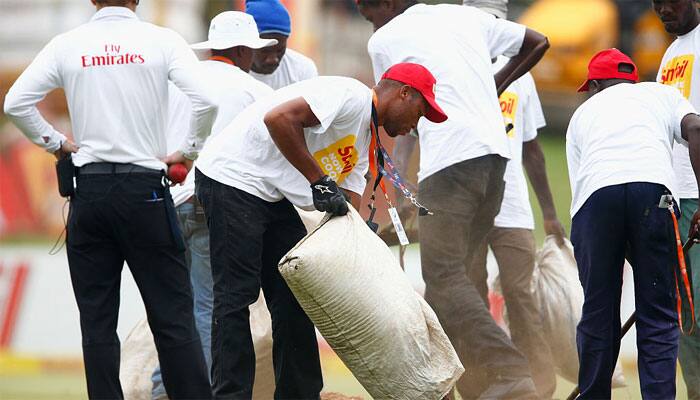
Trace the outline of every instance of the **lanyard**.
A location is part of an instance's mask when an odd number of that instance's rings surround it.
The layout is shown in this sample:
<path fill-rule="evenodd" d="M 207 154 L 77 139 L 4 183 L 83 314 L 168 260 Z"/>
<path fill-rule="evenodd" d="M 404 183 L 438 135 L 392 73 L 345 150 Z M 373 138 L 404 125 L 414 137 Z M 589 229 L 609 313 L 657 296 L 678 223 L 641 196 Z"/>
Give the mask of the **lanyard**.
<path fill-rule="evenodd" d="M 233 61 L 226 57 L 220 56 L 213 56 L 209 57 L 209 61 L 210 60 L 223 62 L 230 65 L 235 65 Z"/>
<path fill-rule="evenodd" d="M 677 219 L 674 212 L 672 203 L 668 208 L 672 217 L 674 229 L 679 267 L 683 284 L 690 308 L 691 314 L 690 330 L 686 333 L 683 326 L 682 307 L 682 302 L 680 294 L 679 281 L 675 268 L 674 269 L 674 277 L 676 289 L 678 321 L 680 329 L 683 334 L 690 335 L 694 329 L 695 314 L 692 291 L 690 286 L 682 243 L 680 237 Z M 690 241 L 694 240 L 691 236 Z"/>
<path fill-rule="evenodd" d="M 378 117 L 376 108 L 377 98 L 376 93 L 372 91 L 373 95 L 371 111 L 370 131 L 371 137 L 369 156 L 369 168 L 372 175 L 375 179 L 370 198 L 370 215 L 367 223 L 374 231 L 378 227 L 376 223 L 372 222 L 376 211 L 374 204 L 375 200 L 375 194 L 378 186 L 384 194 L 385 201 L 392 207 L 382 178 L 386 178 L 395 187 L 400 190 L 404 197 L 408 199 L 413 205 L 419 208 L 419 215 L 432 215 L 432 213 L 418 202 L 415 196 L 407 187 L 398 172 L 386 149 L 381 145 L 378 127 Z"/>

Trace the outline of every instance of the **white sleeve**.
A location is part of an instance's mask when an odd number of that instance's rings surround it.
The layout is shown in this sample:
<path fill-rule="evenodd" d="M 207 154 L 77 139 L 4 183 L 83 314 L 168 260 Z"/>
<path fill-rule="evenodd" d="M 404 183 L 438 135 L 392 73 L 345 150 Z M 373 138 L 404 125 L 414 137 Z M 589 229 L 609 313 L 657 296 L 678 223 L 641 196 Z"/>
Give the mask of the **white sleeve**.
<path fill-rule="evenodd" d="M 311 59 L 307 59 L 306 67 L 301 75 L 301 80 L 305 80 L 317 77 L 318 76 L 318 72 L 316 64 Z"/>
<path fill-rule="evenodd" d="M 4 112 L 13 123 L 35 144 L 50 152 L 54 152 L 60 148 L 62 142 L 66 140 L 65 136 L 59 132 L 42 117 L 35 105 L 45 98 L 46 94 L 55 88 L 62 87 L 62 81 L 56 56 L 56 37 L 46 45 L 22 74 L 18 78 L 6 94 L 4 105 Z"/>
<path fill-rule="evenodd" d="M 670 125 L 675 141 L 687 147 L 688 145 L 687 141 L 682 138 L 681 124 L 684 117 L 690 114 L 697 114 L 696 110 L 690 102 L 677 90 L 667 85 L 664 89 L 668 88 L 672 90 L 666 90 L 668 99 L 670 114 Z"/>
<path fill-rule="evenodd" d="M 181 36 L 173 32 L 171 43 L 173 47 L 171 51 L 169 63 L 169 79 L 191 100 L 191 117 L 189 131 L 185 141 L 179 150 L 184 154 L 191 157 L 196 155 L 201 149 L 212 128 L 216 115 L 217 107 L 211 96 L 211 91 L 199 74 L 204 74 L 195 55 Z"/>
<path fill-rule="evenodd" d="M 523 43 L 526 30 L 526 26 L 505 20 L 496 18 L 492 15 L 484 13 L 479 13 L 485 30 L 485 37 L 491 58 L 495 58 L 501 55 L 512 57 L 518 55 L 521 49 Z"/>
<path fill-rule="evenodd" d="M 533 140 L 537 137 L 537 130 L 542 128 L 547 125 L 545 119 L 534 81 L 531 75 L 528 73 L 522 77 L 522 86 L 525 90 L 527 94 L 526 98 L 526 102 L 524 106 L 524 120 L 523 141 L 525 142 Z"/>
<path fill-rule="evenodd" d="M 376 39 L 374 40 L 371 38 L 368 44 L 368 52 L 371 59 L 375 81 L 375 84 L 378 83 L 381 77 L 387 69 L 393 65 L 391 61 L 390 55 L 378 44 Z"/>
<path fill-rule="evenodd" d="M 369 167 L 369 157 L 368 153 L 369 149 L 369 144 L 366 140 L 362 149 L 356 149 L 358 152 L 358 159 L 357 163 L 353 169 L 343 182 L 339 185 L 340 187 L 362 196 L 364 192 L 367 182 L 365 178 Z"/>
<path fill-rule="evenodd" d="M 334 122 L 341 122 L 346 119 L 358 118 L 365 109 L 367 103 L 363 103 L 367 96 L 358 96 L 358 92 L 347 86 L 339 84 L 329 87 L 325 87 L 321 90 L 306 90 L 302 96 L 309 106 L 316 117 L 320 121 L 319 125 L 309 128 L 310 132 L 317 134 L 325 133 Z"/>
<path fill-rule="evenodd" d="M 170 81 L 168 84 L 168 112 L 166 133 L 167 137 L 167 150 L 168 154 L 175 152 L 181 148 L 190 130 L 191 112 L 191 102 L 187 96 Z"/>

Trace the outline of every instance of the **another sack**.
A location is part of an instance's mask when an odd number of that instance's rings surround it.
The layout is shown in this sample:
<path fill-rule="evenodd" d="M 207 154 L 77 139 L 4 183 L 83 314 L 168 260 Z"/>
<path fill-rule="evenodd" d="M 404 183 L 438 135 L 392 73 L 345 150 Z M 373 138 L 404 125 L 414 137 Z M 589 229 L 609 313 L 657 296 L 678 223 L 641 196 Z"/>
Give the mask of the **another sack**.
<path fill-rule="evenodd" d="M 151 377 L 158 363 L 158 359 L 153 337 L 146 318 L 144 318 L 133 328 L 122 345 L 121 350 L 120 380 L 122 385 L 125 400 L 151 400 L 152 384 Z M 272 338 L 271 319 L 262 293 L 257 302 L 250 306 L 250 317 L 251 331 L 256 357 L 256 372 L 253 390 L 253 399 L 260 400 L 268 400 L 274 398 L 275 383 L 272 359 Z"/>
<path fill-rule="evenodd" d="M 572 244 L 567 240 L 562 249 L 557 245 L 555 236 L 546 236 L 542 249 L 537 252 L 536 265 L 533 277 L 533 287 L 535 298 L 539 307 L 544 329 L 545 338 L 551 350 L 558 374 L 564 378 L 574 383 L 578 382 L 579 365 L 576 341 L 576 327 L 581 318 L 584 295 L 578 276 L 578 270 L 574 255 Z M 626 386 L 620 363 L 618 359 L 613 376 L 612 384 L 613 388 Z"/>
<path fill-rule="evenodd" d="M 374 398 L 389 399 L 440 399 L 447 394 L 464 370 L 451 344 L 430 307 L 414 290 L 389 248 L 373 233 L 352 206 L 350 212 L 344 217 L 327 217 L 281 260 L 278 268 L 297 299 L 323 336 L 363 386 Z"/>
<path fill-rule="evenodd" d="M 125 400 L 151 400 L 152 384 L 151 377 L 158 363 L 158 359 L 153 337 L 148 323 L 145 317 L 135 325 L 121 346 L 120 380 Z"/>

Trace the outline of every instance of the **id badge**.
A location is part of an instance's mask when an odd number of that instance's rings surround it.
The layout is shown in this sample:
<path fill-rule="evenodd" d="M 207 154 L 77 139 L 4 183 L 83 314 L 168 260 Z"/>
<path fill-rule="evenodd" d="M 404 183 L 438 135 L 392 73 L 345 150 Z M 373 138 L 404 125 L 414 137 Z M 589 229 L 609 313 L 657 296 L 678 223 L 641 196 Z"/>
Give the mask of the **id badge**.
<path fill-rule="evenodd" d="M 398 238 L 401 245 L 405 246 L 409 244 L 409 241 L 406 234 L 397 211 L 394 207 L 388 208 L 388 211 L 390 216 Z"/>

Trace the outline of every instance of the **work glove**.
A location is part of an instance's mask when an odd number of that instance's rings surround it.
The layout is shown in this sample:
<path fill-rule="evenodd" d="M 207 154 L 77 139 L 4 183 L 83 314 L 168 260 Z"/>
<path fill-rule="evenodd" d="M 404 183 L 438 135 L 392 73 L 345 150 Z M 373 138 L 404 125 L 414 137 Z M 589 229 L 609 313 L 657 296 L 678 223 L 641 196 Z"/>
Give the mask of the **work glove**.
<path fill-rule="evenodd" d="M 348 211 L 348 206 L 345 198 L 335 182 L 329 176 L 325 175 L 319 180 L 311 184 L 314 207 L 319 211 L 324 212 L 329 212 L 334 215 L 345 215 Z"/>

